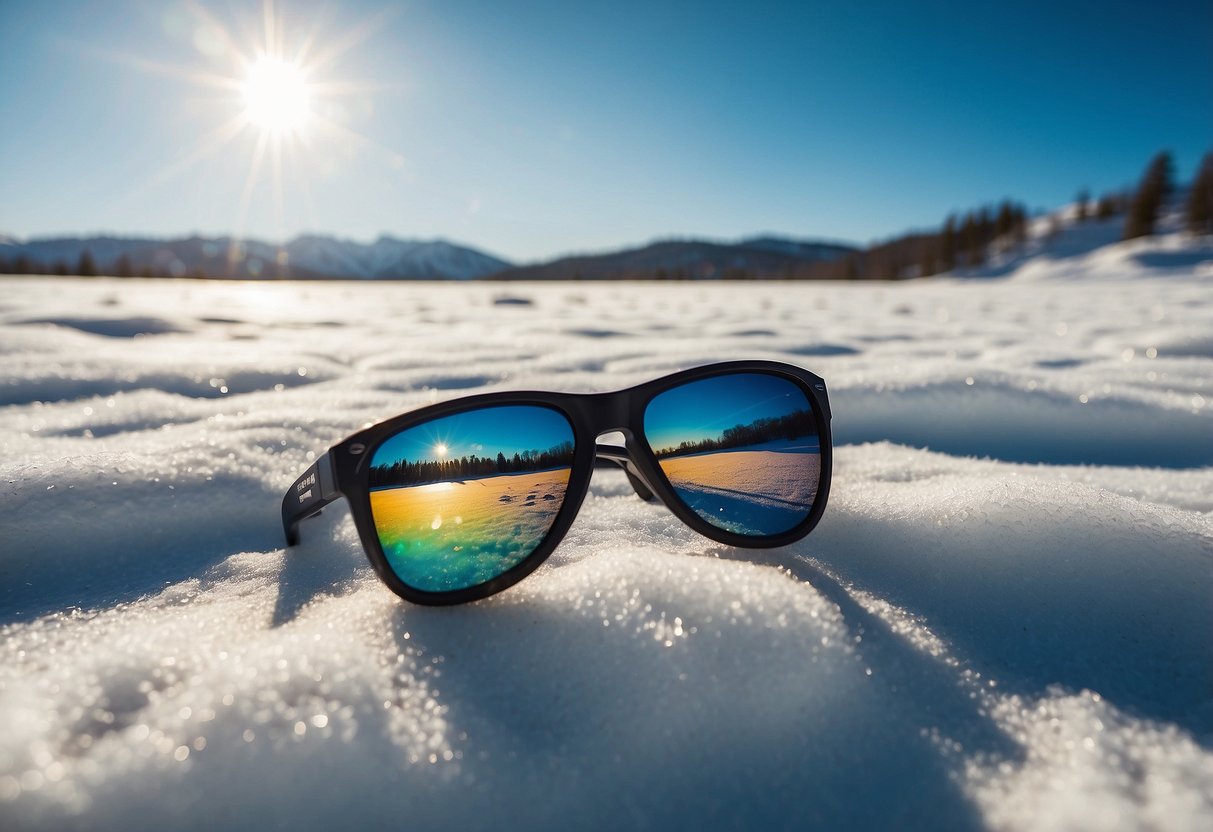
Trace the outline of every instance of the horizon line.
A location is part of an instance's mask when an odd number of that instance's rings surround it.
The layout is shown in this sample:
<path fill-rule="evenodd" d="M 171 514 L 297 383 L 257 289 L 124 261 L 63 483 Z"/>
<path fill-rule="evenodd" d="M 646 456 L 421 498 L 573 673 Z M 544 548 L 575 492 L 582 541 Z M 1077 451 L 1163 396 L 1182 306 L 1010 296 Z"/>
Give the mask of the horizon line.
<path fill-rule="evenodd" d="M 857 242 L 834 237 L 810 237 L 769 230 L 759 231 L 733 236 L 702 235 L 672 232 L 649 237 L 642 241 L 630 241 L 598 249 L 566 250 L 534 259 L 513 260 L 473 243 L 453 239 L 443 235 L 428 237 L 409 237 L 383 231 L 368 240 L 327 232 L 304 230 L 293 235 L 282 242 L 252 235 L 242 236 L 229 232 L 209 234 L 193 230 L 172 235 L 104 230 L 91 232 L 64 232 L 23 236 L 0 231 L 0 246 L 13 245 L 19 246 L 66 241 L 108 240 L 126 242 L 171 243 L 191 240 L 214 241 L 229 241 L 242 244 L 257 243 L 282 249 L 303 238 L 317 238 L 367 247 L 384 240 L 406 243 L 429 244 L 440 243 L 472 251 L 514 266 L 537 265 L 571 258 L 600 256 L 665 243 L 703 243 L 726 246 L 738 246 L 758 240 L 771 239 L 800 244 L 834 246 L 856 250 L 861 250 L 888 236 L 874 238 L 867 242 Z M 893 233 L 915 233 L 911 230 Z"/>

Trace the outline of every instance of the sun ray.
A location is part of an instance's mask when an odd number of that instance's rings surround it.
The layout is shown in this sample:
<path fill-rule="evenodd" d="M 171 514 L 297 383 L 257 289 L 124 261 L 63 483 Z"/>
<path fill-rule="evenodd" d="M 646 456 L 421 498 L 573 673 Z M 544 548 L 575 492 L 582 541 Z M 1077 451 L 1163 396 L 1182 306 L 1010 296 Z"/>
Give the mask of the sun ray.
<path fill-rule="evenodd" d="M 79 51 L 86 52 L 99 59 L 128 66 L 146 73 L 166 76 L 185 81 L 195 86 L 216 88 L 230 91 L 240 89 L 241 83 L 238 78 L 210 72 L 199 71 L 122 53 L 82 46 Z"/>
<path fill-rule="evenodd" d="M 124 202 L 136 199 L 156 188 L 164 186 L 199 162 L 216 154 L 247 129 L 248 123 L 244 115 L 240 114 L 229 119 L 202 136 L 191 145 L 184 157 L 155 172 L 145 181 L 129 189 L 123 198 Z"/>
<path fill-rule="evenodd" d="M 281 54 L 280 46 L 276 41 L 276 18 L 273 11 L 273 0 L 264 0 L 263 5 L 263 23 L 265 43 L 264 44 L 264 50 L 266 54 L 278 55 Z"/>
<path fill-rule="evenodd" d="M 185 4 L 186 10 L 206 26 L 210 33 L 218 37 L 225 49 L 228 59 L 238 66 L 247 62 L 247 56 L 239 47 L 229 31 L 212 13 L 193 0 L 188 0 Z"/>
<path fill-rule="evenodd" d="M 246 180 L 238 203 L 235 230 L 235 235 L 238 239 L 244 237 L 243 228 L 251 198 L 253 190 L 256 184 L 261 163 L 265 150 L 270 138 L 269 133 L 262 131 L 258 136 L 257 143 L 254 150 Z"/>
<path fill-rule="evenodd" d="M 310 93 L 315 97 L 320 98 L 341 97 L 360 94 L 393 91 L 409 90 L 413 85 L 403 81 L 393 82 L 365 82 L 343 81 L 329 81 L 327 82 L 312 82 L 308 85 Z"/>
<path fill-rule="evenodd" d="M 317 228 L 319 224 L 310 182 L 310 177 L 306 175 L 307 171 L 300 169 L 301 154 L 287 154 L 286 161 L 290 172 L 293 176 L 292 180 L 297 186 L 301 193 L 301 203 L 307 222 L 307 228 Z M 311 147 L 305 135 L 301 136 L 299 140 L 302 147 L 305 151 Z"/>
<path fill-rule="evenodd" d="M 361 146 L 372 149 L 384 155 L 390 166 L 399 168 L 404 162 L 404 156 L 396 151 L 355 130 L 346 127 L 320 114 L 313 114 L 314 125 L 318 131 L 328 131 L 330 134 L 346 140 L 352 141 Z"/>
<path fill-rule="evenodd" d="M 322 69 L 334 63 L 337 59 L 375 34 L 397 13 L 395 9 L 384 9 L 366 19 L 344 35 L 330 43 L 305 65 L 309 71 Z"/>
<path fill-rule="evenodd" d="M 271 135 L 271 162 L 272 184 L 277 240 L 282 241 L 285 236 L 285 201 L 283 187 L 282 164 L 282 145 L 285 138 L 281 135 Z"/>
<path fill-rule="evenodd" d="M 301 42 L 292 59 L 298 66 L 310 66 L 308 57 L 319 36 L 325 28 L 326 19 L 323 10 L 313 21 L 311 27 Z"/>

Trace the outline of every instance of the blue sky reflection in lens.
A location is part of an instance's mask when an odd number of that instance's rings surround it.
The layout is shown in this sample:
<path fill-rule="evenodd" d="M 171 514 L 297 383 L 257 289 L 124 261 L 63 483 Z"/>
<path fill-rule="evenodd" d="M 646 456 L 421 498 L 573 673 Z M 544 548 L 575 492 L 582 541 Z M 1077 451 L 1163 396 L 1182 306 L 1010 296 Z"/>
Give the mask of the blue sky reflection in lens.
<path fill-rule="evenodd" d="M 493 407 L 453 415 L 414 426 L 386 440 L 373 455 L 370 474 L 371 508 L 379 540 L 390 567 L 407 584 L 428 591 L 447 591 L 468 588 L 496 578 L 529 556 L 546 536 L 562 504 L 572 465 L 574 435 L 568 420 L 554 409 L 530 405 Z"/>
<path fill-rule="evenodd" d="M 644 417 L 645 436 L 677 495 L 702 519 L 725 530 L 748 535 L 772 535 L 789 531 L 805 519 L 811 510 L 820 479 L 820 448 L 812 407 L 799 387 L 778 376 L 761 373 L 744 373 L 713 377 L 677 387 L 657 395 L 648 405 Z"/>

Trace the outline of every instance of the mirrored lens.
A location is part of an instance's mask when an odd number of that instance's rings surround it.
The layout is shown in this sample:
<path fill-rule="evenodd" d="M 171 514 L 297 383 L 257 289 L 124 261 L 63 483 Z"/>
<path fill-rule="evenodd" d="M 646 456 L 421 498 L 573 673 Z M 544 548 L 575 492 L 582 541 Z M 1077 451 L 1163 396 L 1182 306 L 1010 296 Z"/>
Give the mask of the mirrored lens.
<path fill-rule="evenodd" d="M 820 444 L 811 403 L 799 386 L 782 377 L 760 373 L 737 373 L 695 381 L 660 393 L 647 405 L 644 422 L 646 438 L 668 480 L 684 503 L 704 520 L 722 529 L 747 536 L 768 536 L 790 531 L 809 515 L 820 483 Z"/>
<path fill-rule="evenodd" d="M 573 462 L 574 433 L 567 419 L 555 410 L 538 406 L 501 406 L 467 412 L 427 422 L 391 437 L 376 450 L 370 465 L 371 512 L 387 562 L 402 581 L 417 589 L 434 592 L 464 589 L 496 578 L 528 557 L 546 537 L 563 502 Z"/>

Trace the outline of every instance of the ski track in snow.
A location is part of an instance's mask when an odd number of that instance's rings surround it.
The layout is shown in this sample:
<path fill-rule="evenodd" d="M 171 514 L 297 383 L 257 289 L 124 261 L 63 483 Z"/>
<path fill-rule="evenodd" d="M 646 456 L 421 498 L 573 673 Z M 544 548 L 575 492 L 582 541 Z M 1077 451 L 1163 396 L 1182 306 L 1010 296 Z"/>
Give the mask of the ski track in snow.
<path fill-rule="evenodd" d="M 1036 257 L 1009 280 L 936 280 L 894 285 L 260 284 L 48 279 L 0 279 L 0 825 L 7 829 L 296 828 L 407 823 L 410 828 L 727 828 L 1194 829 L 1213 812 L 1213 265 L 1165 239 L 1050 260 Z M 610 390 L 692 365 L 747 356 L 797 361 L 827 378 L 834 412 L 835 478 L 827 513 L 811 537 L 778 551 L 736 551 L 693 534 L 664 509 L 636 500 L 621 473 L 600 470 L 575 526 L 545 567 L 513 589 L 473 606 L 431 610 L 402 603 L 372 575 L 342 502 L 305 524 L 300 548 L 283 551 L 277 506 L 285 489 L 314 455 L 361 426 L 426 403 L 484 389 Z"/>

